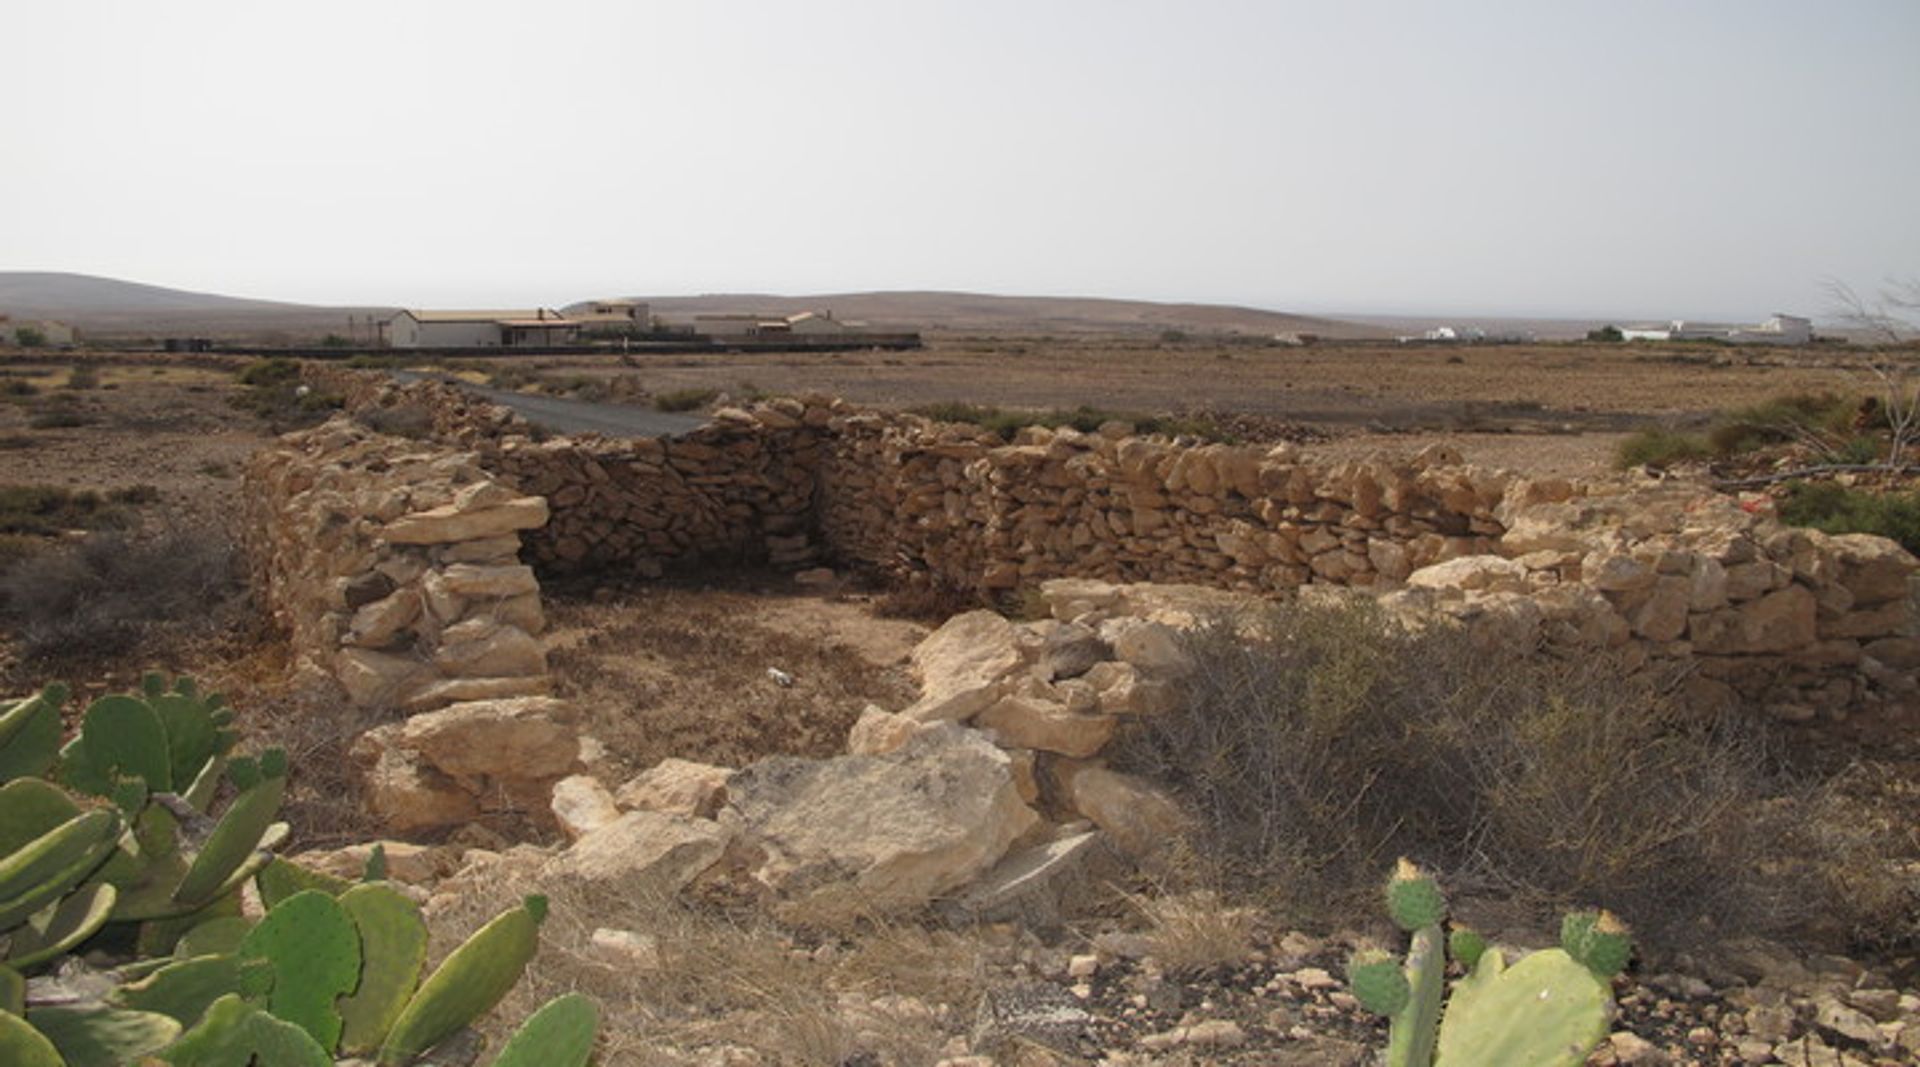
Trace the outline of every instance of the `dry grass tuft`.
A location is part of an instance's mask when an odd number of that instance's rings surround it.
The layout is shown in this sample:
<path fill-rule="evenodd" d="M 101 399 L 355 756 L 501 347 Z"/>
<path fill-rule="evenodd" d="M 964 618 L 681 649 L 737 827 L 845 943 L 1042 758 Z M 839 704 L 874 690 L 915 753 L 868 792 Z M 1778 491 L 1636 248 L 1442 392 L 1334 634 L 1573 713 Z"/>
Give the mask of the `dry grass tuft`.
<path fill-rule="evenodd" d="M 1231 904 L 1215 890 L 1192 890 L 1155 895 L 1129 894 L 1128 900 L 1147 924 L 1147 939 L 1153 956 L 1172 974 L 1193 974 L 1245 961 L 1252 950 L 1258 914 L 1254 909 Z"/>
<path fill-rule="evenodd" d="M 868 1054 L 893 1063 L 931 1063 L 968 1016 L 981 987 L 978 947 L 961 935 L 882 923 L 840 938 L 816 942 L 759 914 L 728 914 L 657 895 L 616 892 L 584 882 L 542 886 L 551 902 L 540 953 L 525 978 L 485 1024 L 495 1041 L 553 995 L 578 990 L 595 998 L 604 1014 L 598 1061 L 604 1067 L 684 1061 L 688 1051 L 731 1046 L 754 1050 L 774 1063 L 831 1067 Z M 433 915 L 433 957 L 442 957 L 479 926 L 536 888 L 532 878 L 503 864 L 477 877 L 452 906 Z M 627 930 L 651 941 L 655 958 L 640 962 L 613 956 L 591 945 L 595 928 Z"/>

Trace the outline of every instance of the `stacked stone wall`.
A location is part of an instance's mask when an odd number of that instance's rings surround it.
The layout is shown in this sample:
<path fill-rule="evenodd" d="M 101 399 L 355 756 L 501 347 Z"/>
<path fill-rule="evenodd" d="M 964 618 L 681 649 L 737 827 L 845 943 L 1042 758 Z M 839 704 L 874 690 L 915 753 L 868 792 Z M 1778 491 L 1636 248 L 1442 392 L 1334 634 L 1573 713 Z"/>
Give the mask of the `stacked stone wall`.
<path fill-rule="evenodd" d="M 298 671 L 338 681 L 354 704 L 422 711 L 461 701 L 546 693 L 548 685 L 544 653 L 536 637 L 545 627 L 538 582 L 531 568 L 519 562 L 520 531 L 538 528 L 548 517 L 545 501 L 515 492 L 485 470 L 476 455 L 435 444 L 374 434 L 342 417 L 318 428 L 284 436 L 276 446 L 256 453 L 246 471 L 249 553 L 266 609 L 291 636 Z"/>
<path fill-rule="evenodd" d="M 1569 650 L 1609 647 L 1649 660 L 1687 660 L 1701 697 L 1764 704 L 1785 718 L 1837 717 L 1888 698 L 1912 699 L 1920 666 L 1920 590 L 1913 557 L 1882 537 L 1832 537 L 1779 524 L 1761 501 L 1740 502 L 1697 486 L 1531 479 L 1466 464 L 1438 445 L 1410 458 L 1317 463 L 1293 444 L 1265 449 L 1132 436 L 1119 424 L 1096 433 L 1028 428 L 1010 444 L 972 427 L 857 409 L 839 401 L 789 399 L 717 413 L 713 424 L 678 439 L 531 439 L 490 406 L 437 393 L 420 401 L 449 421 L 491 475 L 551 503 L 553 522 L 529 536 L 529 556 L 545 574 L 624 569 L 650 575 L 690 561 L 737 560 L 800 566 L 824 558 L 902 579 L 994 595 L 1061 578 L 1195 584 L 1269 596 L 1313 584 L 1371 588 L 1398 603 L 1452 615 L 1495 639 Z M 422 385 L 348 391 L 349 403 L 401 404 Z"/>

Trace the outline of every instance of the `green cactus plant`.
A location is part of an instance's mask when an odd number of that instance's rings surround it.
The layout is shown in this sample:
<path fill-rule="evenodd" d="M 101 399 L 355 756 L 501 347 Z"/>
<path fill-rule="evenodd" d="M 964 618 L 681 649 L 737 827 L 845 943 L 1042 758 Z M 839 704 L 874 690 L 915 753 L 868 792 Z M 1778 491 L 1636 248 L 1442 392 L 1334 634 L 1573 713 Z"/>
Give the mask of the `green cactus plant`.
<path fill-rule="evenodd" d="M 331 1050 L 338 1044 L 343 1024 L 335 1001 L 354 990 L 360 981 L 362 963 L 359 934 L 349 913 L 332 897 L 316 890 L 294 895 L 269 912 L 244 940 L 238 954 L 243 959 L 265 959 L 273 964 L 274 977 L 266 1008 L 275 1016 L 302 1026 L 323 1049 Z"/>
<path fill-rule="evenodd" d="M 393 1028 L 416 988 L 427 957 L 428 931 L 418 904 L 387 884 L 372 881 L 355 886 L 340 895 L 339 904 L 349 915 L 359 933 L 363 965 L 357 989 L 338 1003 L 343 1029 L 338 1049 L 351 1056 L 375 1052 Z"/>
<path fill-rule="evenodd" d="M 415 903 L 384 880 L 384 855 L 377 850 L 359 884 L 275 860 L 269 851 L 286 837 L 286 825 L 273 822 L 289 773 L 283 753 L 231 758 L 230 712 L 188 680 L 151 675 L 138 693 L 95 701 L 68 745 L 58 746 L 60 687 L 0 706 L 0 768 L 29 768 L 0 785 L 0 1064 L 40 1067 L 167 1063 L 180 1067 L 331 1067 L 334 1055 L 377 1056 L 383 1067 L 404 1066 L 493 1007 L 517 981 L 535 951 L 546 902 L 537 896 L 499 916 L 457 949 L 422 983 L 428 933 Z M 543 1006 L 501 1052 L 496 1067 L 579 1067 L 591 1053 L 598 1012 L 583 998 L 570 995 Z M 31 998 L 22 971 L 59 966 L 83 949 L 88 953 L 77 974 Z M 248 877 L 256 880 L 269 911 L 257 924 L 242 914 L 238 888 Z M 208 812 L 223 779 L 237 794 L 216 820 Z M 39 776 L 58 774 L 66 789 Z"/>
<path fill-rule="evenodd" d="M 1541 1067 L 1578 1067 L 1606 1034 L 1614 1013 L 1609 980 L 1626 964 L 1632 948 L 1626 928 L 1606 912 L 1574 913 L 1563 924 L 1563 947 L 1536 952 L 1509 967 L 1500 948 L 1490 948 L 1476 932 L 1459 925 L 1443 938 L 1446 903 L 1435 879 L 1402 858 L 1387 886 L 1388 914 L 1409 934 L 1410 947 L 1404 964 L 1378 949 L 1357 953 L 1348 964 L 1349 985 L 1363 1006 L 1390 1019 L 1386 1067 L 1476 1067 L 1480 1065 L 1526 1064 Z M 1447 997 L 1443 978 L 1449 952 L 1466 971 Z"/>
<path fill-rule="evenodd" d="M 399 1067 L 491 1009 L 512 988 L 537 949 L 538 929 L 548 908 L 544 896 L 528 896 L 522 905 L 495 918 L 450 954 L 421 985 L 392 1027 L 376 1059 L 380 1067 Z"/>
<path fill-rule="evenodd" d="M 68 692 L 65 686 L 54 683 L 43 688 L 39 694 L 0 707 L 0 783 L 42 775 L 57 759 L 61 731 L 60 708 L 65 702 Z"/>
<path fill-rule="evenodd" d="M 584 1067 L 592 1053 L 598 1025 L 598 1009 L 592 1000 L 577 992 L 554 998 L 536 1011 L 509 1040 L 491 1067 Z"/>

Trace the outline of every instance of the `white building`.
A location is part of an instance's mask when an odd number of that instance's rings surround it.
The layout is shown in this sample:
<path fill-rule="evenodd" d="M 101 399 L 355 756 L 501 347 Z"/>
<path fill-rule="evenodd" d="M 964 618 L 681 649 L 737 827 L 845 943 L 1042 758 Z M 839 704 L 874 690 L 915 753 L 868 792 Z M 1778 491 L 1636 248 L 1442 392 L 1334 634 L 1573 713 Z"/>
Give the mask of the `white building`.
<path fill-rule="evenodd" d="M 1649 324 L 1621 328 L 1623 340 L 1669 341 L 1710 340 L 1744 344 L 1804 345 L 1813 339 L 1810 319 L 1777 313 L 1762 323 L 1749 326 L 1693 322 L 1676 319 L 1665 325 Z"/>
<path fill-rule="evenodd" d="M 785 316 L 759 313 L 715 313 L 695 315 L 692 326 L 696 334 L 719 339 L 790 335 L 829 337 L 864 332 L 866 323 L 836 320 L 830 311 L 808 311 Z"/>
<path fill-rule="evenodd" d="M 579 329 L 577 323 L 550 309 L 525 310 L 453 311 L 402 310 L 386 323 L 388 344 L 397 348 L 461 348 L 558 346 L 572 343 Z"/>

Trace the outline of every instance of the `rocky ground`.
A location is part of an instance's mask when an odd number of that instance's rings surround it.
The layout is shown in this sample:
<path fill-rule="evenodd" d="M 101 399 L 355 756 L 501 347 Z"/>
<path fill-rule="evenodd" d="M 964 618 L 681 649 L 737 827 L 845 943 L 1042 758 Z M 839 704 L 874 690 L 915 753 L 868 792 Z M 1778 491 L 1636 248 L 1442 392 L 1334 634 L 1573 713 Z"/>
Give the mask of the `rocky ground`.
<path fill-rule="evenodd" d="M 1347 992 L 1341 972 L 1353 945 L 1384 933 L 1298 932 L 1279 916 L 1131 884 L 1102 890 L 1057 926 L 944 925 L 936 918 L 818 928 L 746 918 L 722 908 L 579 895 L 555 923 L 523 997 L 579 986 L 601 998 L 610 1018 L 605 1064 L 944 1063 L 955 1067 L 1018 1062 L 1368 1064 L 1385 1031 Z M 1450 418 L 1480 395 L 1510 403 L 1674 414 L 1833 381 L 1832 369 L 1794 365 L 1661 361 L 1636 352 L 1557 353 L 1549 366 L 1527 350 L 1311 352 L 953 339 L 912 365 L 913 354 L 703 360 L 642 369 L 661 389 L 690 385 L 841 389 L 873 400 L 1153 406 L 1258 395 L 1263 408 L 1289 396 L 1336 414 L 1347 401 L 1376 412 L 1399 411 L 1407 395 L 1431 395 Z M 906 695 L 902 661 L 925 628 L 876 616 L 877 598 L 852 586 L 803 589 L 753 580 L 712 586 L 579 589 L 553 605 L 552 658 L 564 694 L 588 709 L 616 780 L 673 754 L 739 765 L 768 752 L 826 750 L 868 700 L 899 707 Z M 1749 943 L 1713 959 L 1671 958 L 1641 965 L 1615 987 L 1622 1014 L 1598 1063 L 1857 1065 L 1920 1063 L 1920 965 L 1908 958 L 1858 961 Z M 264 426 L 225 403 L 235 388 L 221 371 L 174 364 L 105 367 L 99 390 L 72 390 L 81 425 L 32 427 L 46 401 L 0 405 L 1 481 L 93 486 L 156 485 L 166 506 L 213 522 L 232 512 L 241 461 L 265 436 Z M 517 850 L 535 867 L 560 853 L 550 831 L 524 843 L 477 825 L 431 845 L 415 868 L 394 870 L 440 902 L 444 939 L 520 886 L 496 860 Z M 321 714 L 285 691 L 272 638 L 235 638 L 213 645 L 148 648 L 143 663 L 100 663 L 82 684 L 126 684 L 145 664 L 212 675 L 233 690 L 261 733 L 275 731 L 274 716 Z M 1612 432 L 1444 435 L 1478 461 L 1578 474 L 1604 462 Z M 316 826 L 351 802 L 351 781 L 332 767 L 295 817 Z M 0 367 L 58 397 L 67 363 Z M 342 738 L 315 735 L 300 766 L 346 762 Z M 1360 449 L 1427 438 L 1348 436 L 1323 447 Z M 7 663 L 9 687 L 30 684 L 29 665 Z M 1195 367 L 1209 371 L 1203 396 L 1192 396 Z M 1090 362 L 1104 373 L 1096 388 L 1082 388 Z M 1398 428 L 1432 432 L 1409 417 Z"/>

